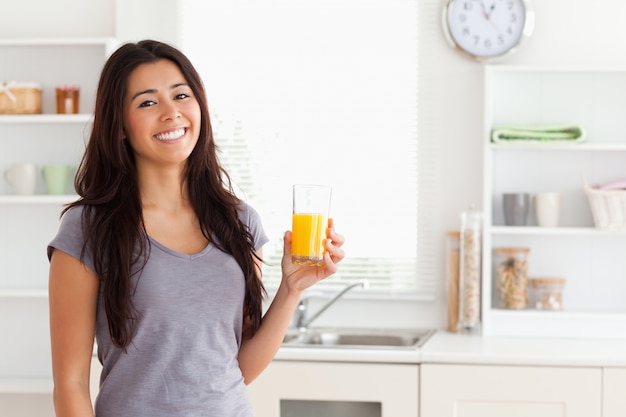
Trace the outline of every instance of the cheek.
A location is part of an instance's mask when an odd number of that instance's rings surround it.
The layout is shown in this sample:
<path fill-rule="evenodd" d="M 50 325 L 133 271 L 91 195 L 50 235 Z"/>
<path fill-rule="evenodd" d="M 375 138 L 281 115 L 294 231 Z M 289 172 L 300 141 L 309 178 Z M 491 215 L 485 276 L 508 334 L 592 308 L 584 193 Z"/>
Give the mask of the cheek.
<path fill-rule="evenodd" d="M 139 136 L 141 129 L 142 123 L 140 119 L 131 113 L 125 113 L 124 118 L 124 133 L 128 139 L 133 139 Z"/>

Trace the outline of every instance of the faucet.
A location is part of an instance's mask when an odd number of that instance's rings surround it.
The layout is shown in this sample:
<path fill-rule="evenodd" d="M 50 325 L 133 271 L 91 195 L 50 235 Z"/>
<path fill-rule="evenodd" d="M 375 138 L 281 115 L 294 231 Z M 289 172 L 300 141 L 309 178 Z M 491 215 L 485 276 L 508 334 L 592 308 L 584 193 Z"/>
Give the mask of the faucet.
<path fill-rule="evenodd" d="M 311 296 L 305 296 L 300 300 L 296 309 L 296 328 L 302 333 L 307 332 L 308 328 L 314 320 L 315 320 L 332 305 L 347 292 L 352 289 L 359 286 L 366 290 L 369 286 L 369 281 L 365 280 L 348 285 L 337 294 L 314 314 L 310 317 L 307 317 L 308 307 L 308 302 Z"/>

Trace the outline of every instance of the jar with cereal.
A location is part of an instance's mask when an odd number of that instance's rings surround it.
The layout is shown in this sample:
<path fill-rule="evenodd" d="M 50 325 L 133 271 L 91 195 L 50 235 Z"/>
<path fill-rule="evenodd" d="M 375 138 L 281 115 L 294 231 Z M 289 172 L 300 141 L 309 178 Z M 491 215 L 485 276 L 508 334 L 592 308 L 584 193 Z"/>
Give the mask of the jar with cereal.
<path fill-rule="evenodd" d="M 494 252 L 495 281 L 496 307 L 506 309 L 524 309 L 528 308 L 528 259 L 529 248 L 495 248 Z"/>
<path fill-rule="evenodd" d="M 461 218 L 460 253 L 459 300 L 460 304 L 459 309 L 459 330 L 467 332 L 474 332 L 478 331 L 480 327 L 481 269 L 481 245 L 482 213 L 470 206 L 469 210 L 463 212 Z"/>

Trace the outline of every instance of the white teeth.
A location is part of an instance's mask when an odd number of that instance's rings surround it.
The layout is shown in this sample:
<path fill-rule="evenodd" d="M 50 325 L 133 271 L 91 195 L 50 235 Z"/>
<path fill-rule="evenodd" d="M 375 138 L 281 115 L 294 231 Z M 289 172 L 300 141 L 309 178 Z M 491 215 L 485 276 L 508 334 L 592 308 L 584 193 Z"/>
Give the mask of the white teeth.
<path fill-rule="evenodd" d="M 184 127 L 179 129 L 166 133 L 155 135 L 155 137 L 159 140 L 160 140 L 164 141 L 177 139 L 184 135 L 185 131 Z"/>

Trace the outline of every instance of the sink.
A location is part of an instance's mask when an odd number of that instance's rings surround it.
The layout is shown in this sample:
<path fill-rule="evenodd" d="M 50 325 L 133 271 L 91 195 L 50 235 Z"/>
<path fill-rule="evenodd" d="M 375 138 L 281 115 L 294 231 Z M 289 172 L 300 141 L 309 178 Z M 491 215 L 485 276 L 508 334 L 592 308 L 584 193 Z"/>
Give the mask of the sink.
<path fill-rule="evenodd" d="M 432 330 L 399 330 L 377 329 L 342 329 L 326 328 L 322 329 L 314 328 L 303 333 L 290 329 L 283 340 L 283 346 L 288 347 L 306 347 L 339 348 L 404 349 L 414 349 L 420 347 L 434 331 Z"/>

